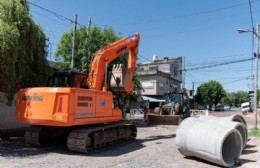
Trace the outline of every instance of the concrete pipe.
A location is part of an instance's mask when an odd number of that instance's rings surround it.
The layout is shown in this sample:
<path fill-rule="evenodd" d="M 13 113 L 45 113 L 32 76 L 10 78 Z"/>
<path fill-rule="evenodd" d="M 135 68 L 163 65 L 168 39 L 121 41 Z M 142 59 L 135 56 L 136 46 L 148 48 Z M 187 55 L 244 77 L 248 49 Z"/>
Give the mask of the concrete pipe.
<path fill-rule="evenodd" d="M 247 124 L 243 116 L 242 116 L 238 114 L 236 114 L 226 117 L 222 117 L 220 118 L 226 119 L 232 121 L 239 122 L 245 124 L 246 128 L 247 126 Z"/>
<path fill-rule="evenodd" d="M 218 118 L 231 121 L 239 122 L 245 124 L 245 125 L 247 129 L 247 124 L 243 116 L 242 116 L 238 114 L 236 114 L 229 116 L 225 117 L 221 117 L 211 116 L 213 115 L 209 116 L 201 116 L 198 118 Z"/>
<path fill-rule="evenodd" d="M 248 140 L 248 131 L 247 124 L 243 116 L 238 114 L 235 114 L 227 117 L 221 117 L 222 119 L 236 122 L 240 122 L 240 123 L 244 124 L 245 128 L 245 134 L 246 132 L 245 136 L 245 140 L 246 140 L 244 144 L 244 149 Z"/>
<path fill-rule="evenodd" d="M 194 156 L 208 161 L 214 163 L 224 166 L 228 167 L 233 166 L 241 154 L 243 144 L 241 135 L 238 130 L 231 127 L 227 127 L 226 125 L 217 124 L 213 124 L 209 122 L 205 122 L 202 120 L 195 118 L 191 117 L 184 120 L 179 126 L 176 133 L 176 143 L 177 147 L 181 154 L 185 156 Z"/>
<path fill-rule="evenodd" d="M 197 119 L 201 120 L 209 124 L 213 124 L 218 125 L 216 124 L 224 125 L 231 128 L 232 129 L 237 129 L 241 135 L 243 144 L 243 146 L 242 151 L 246 145 L 247 141 L 247 129 L 245 124 L 241 122 L 237 122 L 230 120 L 231 119 L 231 116 L 230 119 L 227 117 L 228 118 L 223 117 L 217 118 L 219 117 L 209 116 L 202 116 Z"/>
<path fill-rule="evenodd" d="M 230 127 L 238 130 L 242 137 L 243 143 L 243 147 L 242 151 L 245 147 L 247 142 L 248 136 L 247 128 L 246 123 L 243 117 L 238 115 L 233 115 L 228 117 L 224 117 L 206 116 L 202 116 L 197 119 L 199 119 L 208 122 L 214 122 L 214 124 L 219 124 L 223 125 L 230 126 Z M 232 124 L 229 123 L 231 122 Z"/>

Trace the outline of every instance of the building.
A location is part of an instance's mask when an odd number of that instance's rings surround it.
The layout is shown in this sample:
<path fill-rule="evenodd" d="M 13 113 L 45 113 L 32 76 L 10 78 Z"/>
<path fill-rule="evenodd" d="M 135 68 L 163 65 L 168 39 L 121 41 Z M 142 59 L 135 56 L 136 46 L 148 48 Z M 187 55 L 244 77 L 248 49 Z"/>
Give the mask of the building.
<path fill-rule="evenodd" d="M 138 78 L 142 84 L 142 85 L 144 89 L 141 93 L 142 95 L 149 96 L 155 98 L 161 99 L 165 94 L 165 93 L 173 91 L 179 91 L 181 87 L 182 79 L 182 57 L 175 58 L 171 58 L 165 57 L 163 59 L 159 60 L 157 56 L 153 56 L 153 62 L 143 63 L 138 64 L 137 70 Z"/>
<path fill-rule="evenodd" d="M 142 63 L 138 64 L 136 72 L 138 76 L 138 78 L 142 85 L 143 89 L 143 91 L 141 91 L 142 98 L 144 102 L 149 102 L 148 109 L 152 110 L 156 107 L 158 107 L 160 103 L 165 102 L 165 95 L 166 93 L 174 91 L 179 92 L 181 88 L 182 80 L 182 63 L 183 65 L 182 57 L 175 58 L 171 58 L 165 57 L 159 61 L 158 56 L 154 56 L 152 62 L 150 62 Z"/>

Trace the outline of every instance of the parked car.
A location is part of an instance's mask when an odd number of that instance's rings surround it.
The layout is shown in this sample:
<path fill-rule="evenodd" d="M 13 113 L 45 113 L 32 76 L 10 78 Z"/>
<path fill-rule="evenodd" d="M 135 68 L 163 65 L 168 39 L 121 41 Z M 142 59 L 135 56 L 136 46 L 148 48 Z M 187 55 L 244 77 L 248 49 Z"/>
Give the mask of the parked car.
<path fill-rule="evenodd" d="M 220 105 L 216 105 L 215 110 L 216 111 L 224 111 L 224 106 L 219 104 Z"/>
<path fill-rule="evenodd" d="M 232 108 L 230 106 L 226 105 L 224 105 L 224 110 L 226 111 L 228 111 Z"/>

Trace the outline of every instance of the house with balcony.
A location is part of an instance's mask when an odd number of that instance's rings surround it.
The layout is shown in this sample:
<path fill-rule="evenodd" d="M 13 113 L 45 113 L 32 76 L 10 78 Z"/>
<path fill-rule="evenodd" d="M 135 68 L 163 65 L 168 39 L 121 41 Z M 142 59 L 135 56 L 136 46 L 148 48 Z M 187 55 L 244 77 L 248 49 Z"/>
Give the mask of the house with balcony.
<path fill-rule="evenodd" d="M 153 61 L 151 62 L 138 63 L 136 72 L 138 76 L 138 78 L 142 85 L 144 90 L 140 92 L 144 99 L 150 101 L 150 108 L 153 108 L 153 106 L 158 106 L 158 102 L 159 103 L 164 99 L 164 95 L 169 92 L 176 91 L 176 92 L 180 91 L 182 82 L 182 70 L 183 58 L 181 57 L 173 58 L 165 57 L 162 59 L 158 59 L 158 56 L 153 56 Z"/>

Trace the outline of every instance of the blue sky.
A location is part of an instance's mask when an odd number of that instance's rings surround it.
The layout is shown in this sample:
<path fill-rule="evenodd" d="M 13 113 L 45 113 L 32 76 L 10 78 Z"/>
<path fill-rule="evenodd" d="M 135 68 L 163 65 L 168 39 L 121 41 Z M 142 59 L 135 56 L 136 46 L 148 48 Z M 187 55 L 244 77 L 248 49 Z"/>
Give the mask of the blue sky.
<path fill-rule="evenodd" d="M 100 27 L 111 26 L 115 31 L 123 36 L 128 36 L 138 32 L 141 34 L 141 39 L 139 51 L 139 62 L 144 62 L 151 61 L 154 54 L 158 55 L 159 58 L 168 57 L 172 58 L 181 56 L 185 56 L 186 69 L 197 67 L 229 62 L 252 58 L 252 33 L 238 34 L 237 29 L 241 28 L 248 29 L 252 28 L 250 16 L 249 0 L 220 0 L 216 1 L 204 0 L 137 0 L 51 0 L 28 0 L 28 1 L 69 18 L 73 19 L 74 15 L 78 14 L 78 22 L 82 25 L 87 25 L 89 16 L 92 20 L 92 23 Z M 222 84 L 225 90 L 229 92 L 241 90 L 246 91 L 252 89 L 252 72 L 254 72 L 254 65 L 252 61 L 244 62 L 197 70 L 187 71 L 185 79 L 185 86 L 192 89 L 192 82 L 195 82 L 195 89 L 203 82 L 211 80 L 217 80 Z M 49 57 L 53 59 L 56 47 L 63 33 L 73 28 L 73 24 L 67 20 L 64 20 L 35 6 L 31 5 L 30 10 L 36 23 L 39 23 L 44 30 L 52 45 Z M 253 16 L 254 26 L 258 23 L 260 24 L 260 0 L 251 0 Z"/>

